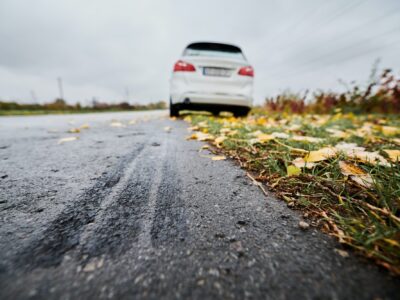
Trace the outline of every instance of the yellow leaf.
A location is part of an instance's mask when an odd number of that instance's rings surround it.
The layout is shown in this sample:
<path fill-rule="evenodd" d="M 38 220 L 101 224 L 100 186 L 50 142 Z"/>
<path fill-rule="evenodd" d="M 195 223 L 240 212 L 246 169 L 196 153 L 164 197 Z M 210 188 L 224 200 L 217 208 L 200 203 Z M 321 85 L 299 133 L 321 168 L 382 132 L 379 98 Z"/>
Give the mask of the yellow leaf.
<path fill-rule="evenodd" d="M 267 123 L 267 119 L 263 118 L 265 117 L 261 117 L 257 119 L 256 122 L 257 125 L 261 125 L 261 126 L 266 124 Z"/>
<path fill-rule="evenodd" d="M 337 150 L 333 147 L 325 147 L 316 151 L 312 151 L 307 155 L 304 157 L 304 161 L 308 163 L 311 162 L 317 162 L 329 159 L 330 158 L 335 157 L 337 153 Z"/>
<path fill-rule="evenodd" d="M 339 161 L 339 166 L 341 170 L 341 173 L 346 176 L 355 175 L 363 175 L 367 174 L 366 172 L 357 166 L 353 164 L 343 161 Z"/>
<path fill-rule="evenodd" d="M 79 133 L 80 131 L 80 129 L 78 128 L 72 128 L 68 130 L 68 133 Z"/>
<path fill-rule="evenodd" d="M 258 142 L 263 143 L 274 139 L 274 137 L 273 136 L 268 134 L 262 134 L 264 133 L 260 134 L 257 137 Z"/>
<path fill-rule="evenodd" d="M 400 133 L 400 128 L 395 127 L 391 126 L 381 126 L 381 132 L 386 136 L 392 136 Z"/>
<path fill-rule="evenodd" d="M 80 127 L 80 129 L 89 129 L 90 128 L 89 124 L 85 123 L 86 124 L 82 124 Z"/>
<path fill-rule="evenodd" d="M 220 146 L 220 144 L 224 142 L 223 141 L 227 139 L 227 137 L 225 136 L 220 136 L 216 138 L 215 137 L 214 144 L 216 144 L 219 148 Z"/>
<path fill-rule="evenodd" d="M 192 139 L 200 141 L 209 141 L 214 139 L 215 138 L 211 135 L 206 133 L 200 132 L 195 132 L 186 139 Z"/>
<path fill-rule="evenodd" d="M 388 154 L 389 158 L 392 162 L 398 162 L 400 159 L 400 150 L 382 150 Z"/>
<path fill-rule="evenodd" d="M 400 138 L 394 138 L 390 141 L 398 145 L 400 145 Z"/>
<path fill-rule="evenodd" d="M 340 160 L 339 165 L 342 174 L 349 177 L 351 180 L 357 183 L 361 186 L 368 188 L 370 188 L 373 183 L 373 180 L 371 176 L 363 170 L 355 165 L 347 162 L 341 161 Z"/>
<path fill-rule="evenodd" d="M 224 160 L 227 158 L 224 156 L 213 156 L 211 159 L 215 161 Z"/>
<path fill-rule="evenodd" d="M 293 165 L 291 165 L 287 167 L 287 175 L 290 176 L 295 176 L 300 174 L 301 173 L 301 169 Z"/>
<path fill-rule="evenodd" d="M 184 122 L 185 121 L 189 123 L 191 123 L 192 119 L 191 116 L 187 116 L 184 118 Z"/>

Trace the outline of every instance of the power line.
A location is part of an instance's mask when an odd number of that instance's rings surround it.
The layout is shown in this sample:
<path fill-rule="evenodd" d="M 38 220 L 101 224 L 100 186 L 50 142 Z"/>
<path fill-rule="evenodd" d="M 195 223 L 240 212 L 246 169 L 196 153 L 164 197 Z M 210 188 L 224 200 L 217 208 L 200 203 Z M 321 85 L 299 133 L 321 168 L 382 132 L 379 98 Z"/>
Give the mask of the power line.
<path fill-rule="evenodd" d="M 313 25 L 313 28 L 317 28 L 316 29 L 312 31 L 313 35 L 318 32 L 322 29 L 327 25 L 331 23 L 336 19 L 340 18 L 341 17 L 347 13 L 363 4 L 364 4 L 368 1 L 360 0 L 361 1 L 354 2 L 347 5 L 344 8 L 334 12 L 328 20 L 329 21 L 323 20 L 323 21 Z M 284 45 L 278 48 L 278 50 L 280 49 L 289 47 L 296 43 L 301 39 L 306 36 L 310 36 L 310 31 L 309 31 L 304 34 L 297 37 L 299 38 L 290 41 L 288 45 Z"/>
<path fill-rule="evenodd" d="M 382 37 L 393 32 L 400 30 L 399 26 L 395 27 L 390 30 L 383 33 L 380 33 L 376 35 L 363 40 L 363 42 L 357 42 L 357 44 L 352 44 L 335 50 L 330 52 L 331 53 L 326 53 L 317 57 L 312 58 L 312 59 L 305 62 L 300 68 L 308 67 L 308 65 L 312 64 L 318 61 L 328 58 L 337 56 L 338 52 L 347 52 L 353 48 L 359 48 L 361 43 L 366 43 L 373 39 L 377 38 L 378 37 Z M 279 71 L 278 73 L 272 74 L 273 75 L 279 75 Z"/>
<path fill-rule="evenodd" d="M 350 56 L 345 57 L 341 60 L 331 61 L 325 64 L 325 66 L 329 66 L 335 64 L 339 64 L 345 62 L 354 58 L 359 58 L 376 51 L 379 50 L 384 49 L 390 46 L 392 46 L 400 42 L 400 38 L 386 45 L 380 47 L 376 47 L 372 49 L 367 49 L 367 51 L 360 52 Z M 282 75 L 277 78 L 287 77 L 290 77 L 302 74 L 319 71 L 322 69 L 310 69 L 308 70 L 297 70 L 297 71 L 290 74 Z"/>
<path fill-rule="evenodd" d="M 385 12 L 385 13 L 362 24 L 358 26 L 354 27 L 350 30 L 345 33 L 350 33 L 357 32 L 359 29 L 364 28 L 370 24 L 375 22 L 380 19 L 382 19 L 396 14 L 399 12 L 396 10 L 390 9 L 390 10 Z M 349 37 L 355 36 L 353 35 L 343 35 L 337 39 L 331 41 L 336 44 L 338 40 L 346 39 Z M 310 50 L 306 49 L 307 50 L 302 52 L 308 52 L 311 50 L 315 51 L 316 47 L 309 47 Z M 275 68 L 280 67 L 281 64 L 274 64 L 269 67 L 271 67 Z M 318 48 L 326 48 L 328 44 L 324 44 L 323 46 Z"/>

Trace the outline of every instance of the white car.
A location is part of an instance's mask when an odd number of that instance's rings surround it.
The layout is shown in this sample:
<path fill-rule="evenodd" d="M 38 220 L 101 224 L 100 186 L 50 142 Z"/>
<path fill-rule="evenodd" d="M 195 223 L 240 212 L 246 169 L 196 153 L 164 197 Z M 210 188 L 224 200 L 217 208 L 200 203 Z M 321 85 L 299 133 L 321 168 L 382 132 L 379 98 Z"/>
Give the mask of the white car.
<path fill-rule="evenodd" d="M 253 85 L 254 71 L 247 61 L 246 58 L 239 47 L 227 44 L 206 42 L 196 42 L 188 45 L 184 51 L 182 57 L 175 63 L 170 83 L 170 116 L 178 116 L 180 110 L 205 110 L 217 115 L 222 111 L 230 111 L 236 116 L 243 116 L 247 115 L 251 108 L 253 99 Z"/>

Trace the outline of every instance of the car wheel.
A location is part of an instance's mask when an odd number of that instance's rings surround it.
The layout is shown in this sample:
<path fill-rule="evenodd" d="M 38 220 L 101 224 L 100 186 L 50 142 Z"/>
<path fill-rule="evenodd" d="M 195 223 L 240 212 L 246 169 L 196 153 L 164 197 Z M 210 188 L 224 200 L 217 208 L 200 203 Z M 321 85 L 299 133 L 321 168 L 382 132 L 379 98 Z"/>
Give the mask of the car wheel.
<path fill-rule="evenodd" d="M 220 112 L 219 110 L 212 110 L 211 112 L 213 116 L 219 116 Z"/>
<path fill-rule="evenodd" d="M 247 116 L 250 110 L 249 108 L 238 108 L 233 111 L 234 116 L 237 117 L 243 117 Z"/>
<path fill-rule="evenodd" d="M 178 117 L 179 115 L 179 108 L 177 104 L 172 104 L 170 100 L 170 104 L 169 108 L 170 112 L 170 117 Z"/>

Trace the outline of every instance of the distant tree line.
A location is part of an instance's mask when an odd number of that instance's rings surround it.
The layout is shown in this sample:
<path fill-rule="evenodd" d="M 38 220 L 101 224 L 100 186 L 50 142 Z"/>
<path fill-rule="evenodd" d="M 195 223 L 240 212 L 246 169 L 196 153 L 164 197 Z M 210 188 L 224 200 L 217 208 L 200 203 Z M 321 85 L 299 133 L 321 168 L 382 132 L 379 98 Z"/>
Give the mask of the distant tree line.
<path fill-rule="evenodd" d="M 145 110 L 164 109 L 168 106 L 165 101 L 161 101 L 153 103 L 145 104 L 131 104 L 127 102 L 115 103 L 110 103 L 100 102 L 96 100 L 93 100 L 91 105 L 86 106 L 82 106 L 79 102 L 75 104 L 68 104 L 65 100 L 61 99 L 56 99 L 54 102 L 42 104 L 23 104 L 15 102 L 6 102 L 0 101 L 0 111 L 29 111 L 36 112 L 34 111 L 55 112 L 90 112 L 113 111 L 126 111 Z"/>

